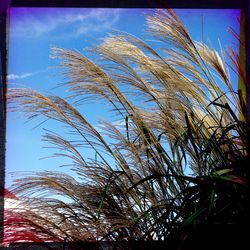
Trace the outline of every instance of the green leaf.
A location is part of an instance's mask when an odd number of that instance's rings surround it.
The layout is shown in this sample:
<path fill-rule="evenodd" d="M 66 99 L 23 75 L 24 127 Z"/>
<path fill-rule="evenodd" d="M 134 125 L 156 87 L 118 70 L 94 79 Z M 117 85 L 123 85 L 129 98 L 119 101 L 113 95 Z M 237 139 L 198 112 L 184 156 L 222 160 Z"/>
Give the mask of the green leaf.
<path fill-rule="evenodd" d="M 218 178 L 222 180 L 229 181 L 245 186 L 248 186 L 248 183 L 246 179 L 245 178 L 234 175 L 224 175 L 220 176 L 215 176 L 213 177 Z"/>
<path fill-rule="evenodd" d="M 131 190 L 147 181 L 155 179 L 157 179 L 166 177 L 180 179 L 191 182 L 196 184 L 200 184 L 204 179 L 203 177 L 201 178 L 197 177 L 193 177 L 181 175 L 164 174 L 156 173 L 158 174 L 153 174 L 146 177 L 140 180 L 129 188 L 127 192 L 131 191 Z"/>
<path fill-rule="evenodd" d="M 211 174 L 211 176 L 218 176 L 226 174 L 233 171 L 233 169 L 231 168 L 229 169 L 224 169 L 216 171 Z"/>
<path fill-rule="evenodd" d="M 215 205 L 215 200 L 216 202 L 215 196 L 216 192 L 215 189 L 212 189 L 210 197 L 209 208 L 209 213 L 211 213 Z"/>
<path fill-rule="evenodd" d="M 200 208 L 194 213 L 189 217 L 186 219 L 184 221 L 181 227 L 184 228 L 189 226 L 195 222 L 195 220 L 197 220 L 200 215 L 206 210 L 206 208 L 202 207 Z"/>
<path fill-rule="evenodd" d="M 129 135 L 128 124 L 128 116 L 126 116 L 125 119 L 126 124 L 126 128 L 127 140 L 130 141 Z"/>

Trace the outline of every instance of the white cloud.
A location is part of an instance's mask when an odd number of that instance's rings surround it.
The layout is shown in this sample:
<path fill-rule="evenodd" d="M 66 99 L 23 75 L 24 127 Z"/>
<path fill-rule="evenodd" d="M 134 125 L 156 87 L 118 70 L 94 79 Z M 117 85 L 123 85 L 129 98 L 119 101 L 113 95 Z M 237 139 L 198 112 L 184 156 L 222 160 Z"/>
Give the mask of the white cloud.
<path fill-rule="evenodd" d="M 112 124 L 116 127 L 118 128 L 121 127 L 125 127 L 126 125 L 125 119 L 121 119 L 123 120 L 118 120 L 113 122 Z"/>
<path fill-rule="evenodd" d="M 85 21 L 85 24 L 78 28 L 76 32 L 77 37 L 78 36 L 82 34 L 85 34 L 89 32 L 99 32 L 107 29 L 111 29 L 114 24 L 119 20 L 119 12 L 114 10 L 113 12 L 108 11 L 95 11 L 92 15 L 90 19 Z"/>
<path fill-rule="evenodd" d="M 7 80 L 11 80 L 22 79 L 33 75 L 33 73 L 24 73 L 22 74 L 9 74 L 7 78 L 9 79 Z"/>
<path fill-rule="evenodd" d="M 111 122 L 111 125 L 115 126 L 119 131 L 124 131 L 126 128 L 126 124 L 125 119 L 120 119 L 122 120 L 118 120 Z M 99 133 L 103 135 L 105 135 L 105 133 L 103 134 L 103 132 L 105 132 L 107 130 L 105 124 L 104 125 L 101 121 L 99 124 L 94 125 L 94 127 Z"/>
<path fill-rule="evenodd" d="M 49 9 L 37 11 L 32 12 L 31 10 L 27 9 L 19 14 L 14 12 L 11 16 L 11 22 L 10 31 L 11 35 L 15 36 L 28 37 L 40 37 L 44 35 L 48 35 L 48 37 L 63 37 L 61 36 L 70 37 L 76 37 L 85 34 L 89 32 L 99 32 L 111 28 L 119 19 L 120 14 L 120 10 L 114 9 Z"/>

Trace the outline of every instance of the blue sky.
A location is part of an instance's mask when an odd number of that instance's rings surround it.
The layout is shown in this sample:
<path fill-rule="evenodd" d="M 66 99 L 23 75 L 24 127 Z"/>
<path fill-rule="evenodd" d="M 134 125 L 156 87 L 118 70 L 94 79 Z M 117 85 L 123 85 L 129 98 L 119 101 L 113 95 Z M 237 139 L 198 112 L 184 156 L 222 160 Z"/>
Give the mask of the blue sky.
<path fill-rule="evenodd" d="M 58 70 L 54 69 L 49 69 L 50 66 L 56 66 L 58 62 L 49 58 L 51 47 L 56 46 L 71 49 L 75 49 L 82 52 L 87 47 L 93 47 L 101 43 L 101 39 L 103 38 L 114 29 L 125 31 L 133 34 L 144 39 L 144 32 L 146 28 L 144 15 L 152 10 L 144 9 L 63 9 L 53 8 L 49 9 L 43 8 L 11 8 L 10 15 L 9 49 L 8 72 L 8 87 L 31 87 L 44 92 L 52 92 L 61 96 L 66 96 L 65 88 L 55 88 L 63 79 Z M 12 182 L 9 172 L 25 171 L 58 170 L 59 165 L 64 163 L 63 159 L 55 159 L 51 158 L 40 160 L 40 158 L 52 155 L 53 151 L 43 147 L 47 145 L 41 140 L 42 127 L 34 128 L 39 122 L 32 122 L 26 123 L 22 114 L 14 113 L 8 113 L 7 117 L 6 172 L 6 186 L 9 187 Z M 177 14 L 181 19 L 189 31 L 194 40 L 199 41 L 203 38 L 204 42 L 220 51 L 219 40 L 223 49 L 229 46 L 233 46 L 238 51 L 238 43 L 228 31 L 228 27 L 233 28 L 239 34 L 239 25 L 237 21 L 239 14 L 239 10 L 176 10 Z M 97 122 L 96 117 L 101 117 L 107 114 L 105 108 L 99 104 L 84 106 L 84 115 L 94 124 Z M 44 127 L 57 130 L 57 127 L 52 123 L 46 123 Z M 235 86 L 237 86 L 237 76 L 231 76 Z M 203 19 L 203 36 L 202 35 L 202 17 Z"/>

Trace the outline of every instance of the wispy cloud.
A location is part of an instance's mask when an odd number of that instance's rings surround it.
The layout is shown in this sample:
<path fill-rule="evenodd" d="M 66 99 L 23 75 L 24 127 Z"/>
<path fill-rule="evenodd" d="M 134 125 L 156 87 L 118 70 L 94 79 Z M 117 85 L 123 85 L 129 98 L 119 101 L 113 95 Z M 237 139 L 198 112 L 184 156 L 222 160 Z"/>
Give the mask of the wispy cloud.
<path fill-rule="evenodd" d="M 64 36 L 67 37 L 75 37 L 86 34 L 89 32 L 100 32 L 110 28 L 119 20 L 120 10 L 116 9 L 42 9 L 22 8 L 20 9 L 14 8 L 11 13 L 11 22 L 10 31 L 11 35 L 15 36 L 30 37 L 40 37 L 44 35 L 48 35 L 48 37 Z"/>
<path fill-rule="evenodd" d="M 32 72 L 22 73 L 14 74 L 12 73 L 7 75 L 7 79 L 10 80 L 15 80 L 27 78 L 38 74 L 44 73 L 48 71 L 48 67 L 47 69 L 43 69 L 38 71 Z"/>
<path fill-rule="evenodd" d="M 111 122 L 112 125 L 116 127 L 119 131 L 122 131 L 126 129 L 126 124 L 125 119 L 120 119 L 122 120 L 118 120 Z M 100 134 L 105 135 L 105 133 L 102 133 L 106 131 L 106 126 L 101 122 L 99 123 L 94 125 L 94 127 Z M 130 122 L 127 124 L 130 125 Z"/>
<path fill-rule="evenodd" d="M 26 78 L 33 75 L 35 73 L 25 73 L 21 74 L 10 74 L 7 76 L 8 80 L 13 80 Z"/>

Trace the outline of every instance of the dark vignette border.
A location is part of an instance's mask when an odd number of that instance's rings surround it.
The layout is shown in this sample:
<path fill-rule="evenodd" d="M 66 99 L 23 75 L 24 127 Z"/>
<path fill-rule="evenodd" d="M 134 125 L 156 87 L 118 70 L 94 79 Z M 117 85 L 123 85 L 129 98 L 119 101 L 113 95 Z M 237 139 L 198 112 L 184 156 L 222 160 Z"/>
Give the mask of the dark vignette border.
<path fill-rule="evenodd" d="M 245 33 L 246 37 L 246 69 L 247 83 L 250 82 L 250 5 L 249 0 L 172 0 L 0 0 L 0 77 L 0 247 L 3 237 L 4 200 L 5 168 L 5 144 L 6 138 L 5 134 L 6 128 L 6 102 L 7 80 L 7 63 L 8 45 L 7 41 L 8 35 L 8 11 L 9 7 L 69 7 L 76 8 L 81 7 L 120 8 L 179 8 L 202 9 L 243 9 L 246 19 Z M 246 88 L 247 96 L 247 114 L 248 134 L 247 138 L 248 146 L 248 151 L 249 153 L 250 141 L 250 85 L 248 83 Z M 20 249 L 27 249 L 21 247 Z"/>

